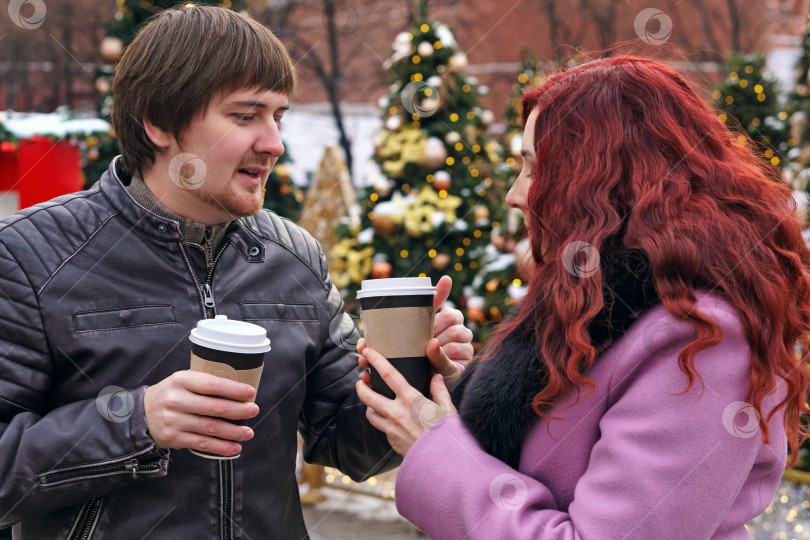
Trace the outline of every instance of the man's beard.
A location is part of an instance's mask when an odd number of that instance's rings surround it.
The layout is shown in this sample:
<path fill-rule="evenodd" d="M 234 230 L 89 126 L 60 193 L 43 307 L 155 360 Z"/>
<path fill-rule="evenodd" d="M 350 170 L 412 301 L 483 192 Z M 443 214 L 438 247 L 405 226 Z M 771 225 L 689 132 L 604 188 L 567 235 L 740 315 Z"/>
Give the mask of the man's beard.
<path fill-rule="evenodd" d="M 262 209 L 266 193 L 266 182 L 261 188 L 261 198 L 251 197 L 247 200 L 243 197 L 235 196 L 233 192 L 227 189 L 223 189 L 224 193 L 210 193 L 203 190 L 192 191 L 190 192 L 194 197 L 211 206 L 230 215 L 230 220 L 235 220 L 242 217 L 251 216 L 256 214 Z"/>

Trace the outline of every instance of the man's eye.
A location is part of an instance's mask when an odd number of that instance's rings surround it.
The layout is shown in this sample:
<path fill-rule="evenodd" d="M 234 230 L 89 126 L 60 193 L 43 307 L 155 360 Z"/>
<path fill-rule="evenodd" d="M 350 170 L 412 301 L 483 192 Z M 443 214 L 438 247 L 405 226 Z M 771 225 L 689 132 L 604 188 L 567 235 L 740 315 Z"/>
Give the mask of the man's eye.
<path fill-rule="evenodd" d="M 250 121 L 255 117 L 252 115 L 246 115 L 234 114 L 233 116 L 239 120 L 239 121 L 246 122 Z"/>
<path fill-rule="evenodd" d="M 280 129 L 283 127 L 282 118 L 276 118 L 275 121 L 276 124 L 279 129 Z"/>

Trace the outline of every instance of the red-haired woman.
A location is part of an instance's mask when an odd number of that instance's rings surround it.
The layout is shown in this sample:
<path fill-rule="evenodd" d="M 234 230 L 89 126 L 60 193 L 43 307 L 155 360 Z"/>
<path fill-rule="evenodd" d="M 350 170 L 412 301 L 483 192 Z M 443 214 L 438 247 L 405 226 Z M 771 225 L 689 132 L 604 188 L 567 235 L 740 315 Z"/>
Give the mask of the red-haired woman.
<path fill-rule="evenodd" d="M 744 524 L 769 506 L 784 468 L 789 446 L 794 455 L 803 432 L 798 416 L 807 411 L 808 359 L 795 356 L 797 342 L 807 350 L 810 321 L 810 251 L 804 246 L 790 191 L 707 107 L 683 78 L 661 63 L 634 57 L 614 57 L 585 64 L 558 74 L 524 99 L 523 170 L 505 200 L 524 213 L 536 265 L 526 299 L 455 388 L 453 402 L 439 375 L 432 383 L 433 402 L 419 396 L 377 352 L 365 348 L 362 360 L 381 370 L 398 397 L 389 401 L 358 381 L 358 393 L 369 408 L 367 416 L 405 458 L 395 486 L 399 511 L 434 539 L 616 539 L 749 539 Z"/>

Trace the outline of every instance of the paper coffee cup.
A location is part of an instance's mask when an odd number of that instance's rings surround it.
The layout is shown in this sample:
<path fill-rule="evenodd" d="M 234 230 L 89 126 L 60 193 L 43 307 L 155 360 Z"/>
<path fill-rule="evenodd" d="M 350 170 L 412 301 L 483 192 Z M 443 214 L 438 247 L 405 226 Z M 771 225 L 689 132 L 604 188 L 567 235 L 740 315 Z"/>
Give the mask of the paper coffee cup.
<path fill-rule="evenodd" d="M 264 328 L 253 324 L 235 320 L 230 320 L 224 315 L 218 315 L 213 319 L 205 319 L 198 322 L 196 327 L 191 331 L 190 338 L 192 346 L 190 370 L 207 373 L 245 383 L 254 387 L 257 391 L 262 373 L 264 357 L 271 347 Z M 225 456 L 189 449 L 193 453 L 203 457 L 215 459 L 233 459 L 240 456 Z M 227 420 L 240 425 L 246 425 L 246 420 Z"/>
<path fill-rule="evenodd" d="M 357 297 L 361 303 L 366 345 L 381 353 L 404 377 L 410 384 L 430 399 L 431 366 L 425 352 L 428 341 L 433 337 L 434 310 L 433 301 L 436 291 L 428 277 L 422 278 L 393 278 L 362 281 Z M 392 400 L 396 395 L 382 380 L 377 371 L 371 368 L 371 382 L 374 390 Z"/>

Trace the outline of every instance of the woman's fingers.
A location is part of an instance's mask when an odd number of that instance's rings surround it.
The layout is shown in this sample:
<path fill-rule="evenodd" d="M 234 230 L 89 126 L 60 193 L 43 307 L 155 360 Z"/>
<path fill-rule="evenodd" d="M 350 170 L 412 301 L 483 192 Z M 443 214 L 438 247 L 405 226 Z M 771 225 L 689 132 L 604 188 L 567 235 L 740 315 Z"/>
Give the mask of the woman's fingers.
<path fill-rule="evenodd" d="M 364 349 L 363 355 L 377 372 L 389 388 L 399 397 L 405 397 L 410 394 L 418 393 L 396 369 L 392 366 L 388 360 L 375 350 L 368 347 Z"/>
<path fill-rule="evenodd" d="M 438 405 L 439 409 L 443 411 L 444 415 L 451 414 L 457 413 L 448 389 L 442 377 L 435 374 L 431 381 L 430 388 L 432 401 Z"/>
<path fill-rule="evenodd" d="M 427 343 L 426 354 L 433 369 L 444 377 L 453 377 L 457 375 L 460 376 L 460 370 L 457 365 L 452 362 L 445 353 L 440 345 L 438 340 L 434 338 Z"/>
<path fill-rule="evenodd" d="M 369 384 L 362 380 L 356 382 L 356 390 L 359 398 L 367 407 L 376 411 L 383 411 L 386 407 L 385 402 L 391 402 L 388 399 L 374 391 Z"/>

